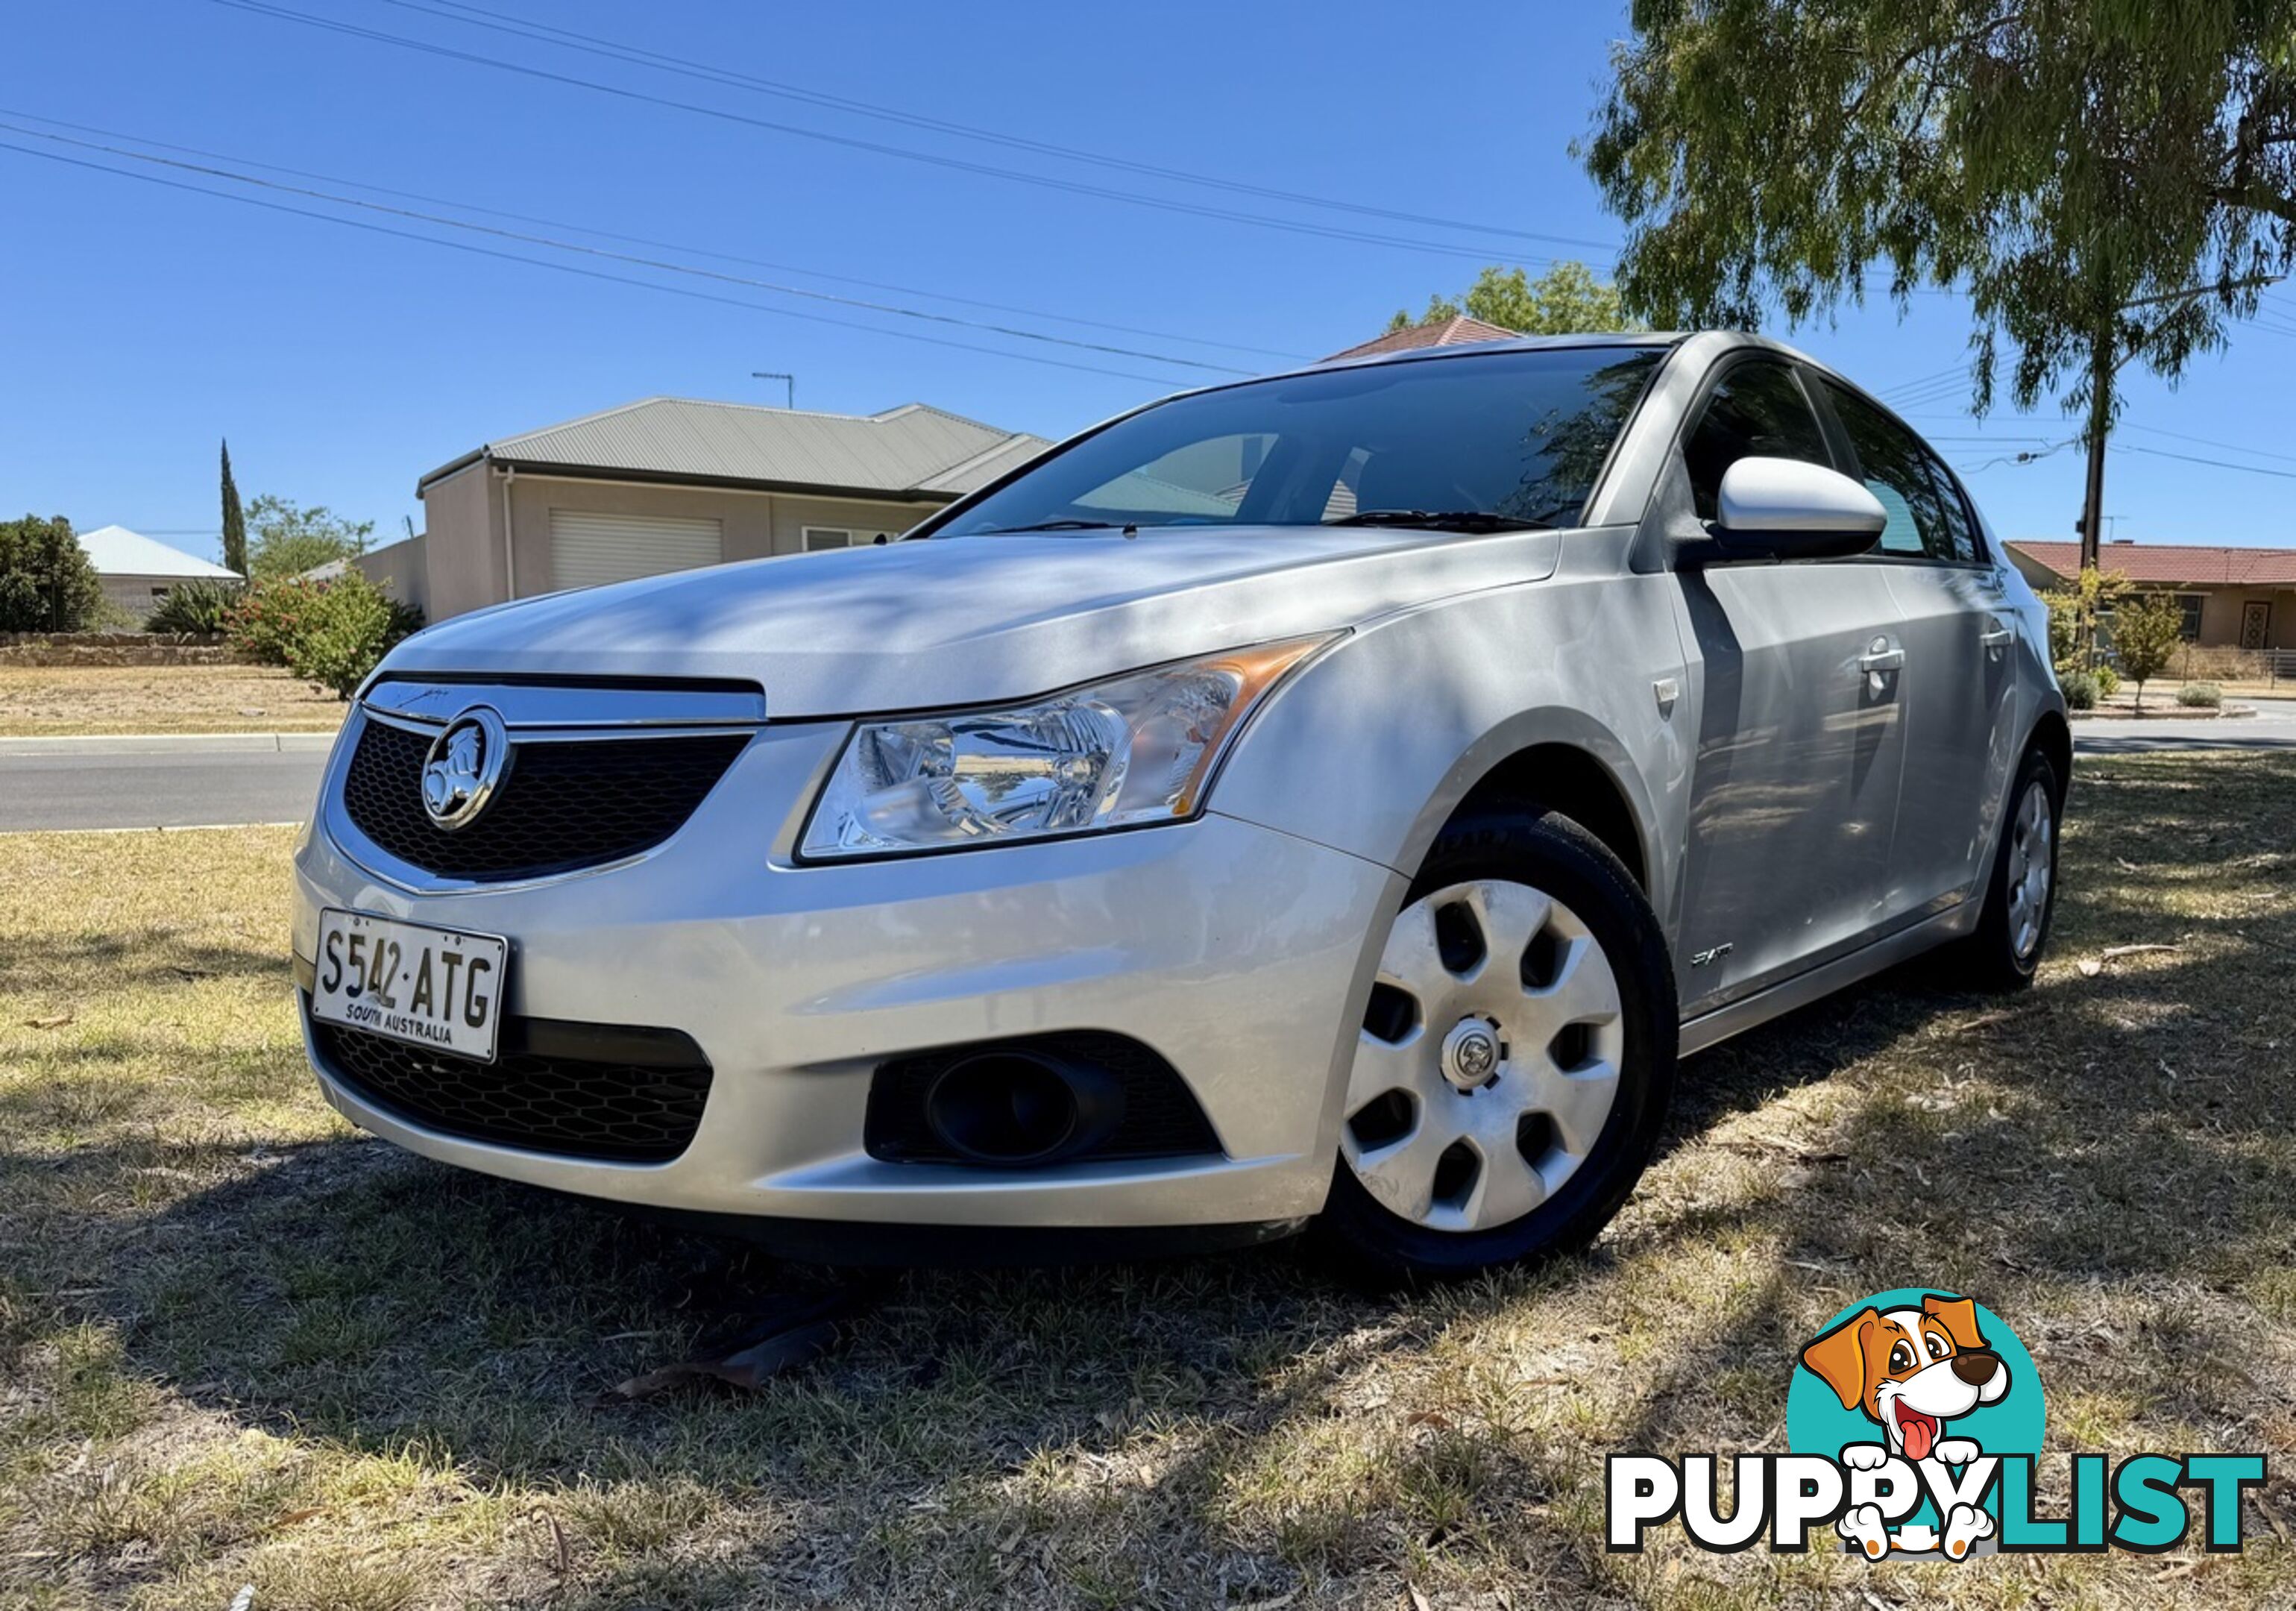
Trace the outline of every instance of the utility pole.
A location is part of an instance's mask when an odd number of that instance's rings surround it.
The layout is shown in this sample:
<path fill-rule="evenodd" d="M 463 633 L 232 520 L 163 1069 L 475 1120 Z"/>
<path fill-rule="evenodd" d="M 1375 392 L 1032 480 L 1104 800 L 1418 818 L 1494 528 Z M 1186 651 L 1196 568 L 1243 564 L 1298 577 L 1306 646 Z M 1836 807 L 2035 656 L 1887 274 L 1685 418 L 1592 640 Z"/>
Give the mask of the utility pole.
<path fill-rule="evenodd" d="M 2115 317 L 2110 315 L 2100 321 L 2092 340 L 2090 418 L 2087 432 L 2087 461 L 2084 507 L 2079 524 L 2081 569 L 2089 571 L 2099 567 L 2103 518 L 2102 507 L 2106 438 L 2110 427 L 2112 390 L 2120 363 L 2144 348 L 2151 335 L 2136 336 L 2126 355 L 2119 352 Z M 2114 316 L 2146 308 L 2186 302 L 2196 297 L 2263 287 L 2280 283 L 2286 275 L 2266 273 L 2127 300 L 2112 311 Z"/>
<path fill-rule="evenodd" d="M 2111 415 L 2111 393 L 2116 370 L 2112 329 L 2109 323 L 2101 325 L 2092 339 L 2090 416 L 2087 433 L 2087 459 L 2084 507 L 2080 522 L 2080 567 L 2084 570 L 2095 570 L 2100 563 L 2102 506 L 2107 434 Z"/>
<path fill-rule="evenodd" d="M 780 372 L 752 372 L 752 378 L 783 381 L 787 390 L 786 407 L 794 411 L 794 374 Z"/>

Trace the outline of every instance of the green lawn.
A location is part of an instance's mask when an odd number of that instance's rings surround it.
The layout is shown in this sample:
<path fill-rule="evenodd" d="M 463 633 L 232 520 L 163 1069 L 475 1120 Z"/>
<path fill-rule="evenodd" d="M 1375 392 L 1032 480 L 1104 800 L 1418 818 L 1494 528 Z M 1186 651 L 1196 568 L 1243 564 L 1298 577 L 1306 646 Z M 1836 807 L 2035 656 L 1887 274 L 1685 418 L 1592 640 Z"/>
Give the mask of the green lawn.
<path fill-rule="evenodd" d="M 1598 1529 L 1605 1452 L 1777 1448 L 1794 1349 L 1842 1303 L 1901 1283 L 1963 1287 L 2014 1324 L 2046 1376 L 2053 1450 L 2296 1448 L 2296 757 L 2218 754 L 2083 763 L 2054 961 L 2028 997 L 1985 1001 L 1898 974 L 1690 1062 L 1667 1150 L 1625 1216 L 1588 1256 L 1547 1270 L 1393 1301 L 1335 1289 L 1283 1251 L 1187 1265 L 905 1278 L 841 1353 L 750 1396 L 695 1391 L 632 1404 L 612 1385 L 688 1352 L 707 1328 L 808 1280 L 747 1252 L 434 1166 L 355 1135 L 319 1102 L 300 1062 L 284 964 L 286 831 L 0 837 L 0 1605 L 222 1608 L 250 1582 L 257 1609 L 808 1605 L 1534 1606 L 2246 1606 L 2296 1603 L 2296 1485 L 2283 1467 L 2253 1506 L 2245 1557 L 2016 1558 L 1874 1569 L 1831 1554 L 1701 1556 L 1672 1533 L 1644 1558 L 1607 1556 Z M 2099 961 L 2111 946 L 2174 946 Z"/>

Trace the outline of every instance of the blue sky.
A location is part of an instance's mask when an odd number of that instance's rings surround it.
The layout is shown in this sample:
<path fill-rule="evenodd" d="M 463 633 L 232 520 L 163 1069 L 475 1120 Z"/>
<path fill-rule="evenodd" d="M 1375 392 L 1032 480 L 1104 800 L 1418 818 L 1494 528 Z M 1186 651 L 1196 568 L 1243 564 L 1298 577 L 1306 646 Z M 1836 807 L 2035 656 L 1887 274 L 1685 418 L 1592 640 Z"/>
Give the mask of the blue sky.
<path fill-rule="evenodd" d="M 0 142 L 749 305 L 730 306 L 269 210 L 0 150 L 11 250 L 0 255 L 0 507 L 129 525 L 198 553 L 215 552 L 217 439 L 230 437 L 240 485 L 374 521 L 381 541 L 421 521 L 416 477 L 483 441 L 653 393 L 779 402 L 753 370 L 794 371 L 800 407 L 865 414 L 912 399 L 1052 436 L 1218 372 L 1165 360 L 1257 369 L 1321 355 L 1374 334 L 1393 308 L 1466 284 L 1480 262 L 1603 256 L 1620 234 L 1568 150 L 1588 125 L 1623 11 L 1565 5 L 1164 4 L 1152 8 L 738 5 L 713 0 L 250 0 L 529 69 L 523 73 L 300 24 L 217 0 L 34 0 L 12 8 L 0 122 L 116 146 L 111 134 L 223 154 L 220 164 L 312 190 L 349 182 L 549 220 L 536 226 L 362 192 L 367 200 L 774 283 L 1154 353 L 1123 357 L 823 302 L 370 213 L 0 130 Z M 2108 471 L 2112 535 L 2150 541 L 2296 542 L 2284 373 L 2296 352 L 2296 292 L 2280 292 L 2271 329 L 2245 329 L 2175 390 L 2138 379 Z M 2003 460 L 2073 433 L 2055 409 L 1971 421 L 1949 381 L 1912 391 L 1906 410 L 1963 471 L 2005 536 L 2069 538 L 2081 493 L 2077 448 L 2021 466 Z M 457 20 L 471 5 L 919 118 L 1233 182 L 1476 226 L 1467 230 L 1340 211 L 1110 168 L 572 51 Z M 1927 380 L 1963 362 L 1969 323 L 1956 299 L 1932 295 L 1783 333 L 1879 390 Z M 730 114 L 712 117 L 535 76 L 566 75 Z M 1187 209 L 1232 212 L 1404 245 L 1270 227 Z M 671 251 L 574 234 L 566 226 L 670 243 Z M 1119 190 L 1168 204 L 1153 208 L 1062 186 Z M 2239 461 L 2262 474 L 2195 464 L 2164 454 Z M 1022 183 L 949 163 L 1017 170 L 1053 183 Z M 903 340 L 898 329 L 991 352 Z M 838 142 L 898 146 L 931 162 Z"/>

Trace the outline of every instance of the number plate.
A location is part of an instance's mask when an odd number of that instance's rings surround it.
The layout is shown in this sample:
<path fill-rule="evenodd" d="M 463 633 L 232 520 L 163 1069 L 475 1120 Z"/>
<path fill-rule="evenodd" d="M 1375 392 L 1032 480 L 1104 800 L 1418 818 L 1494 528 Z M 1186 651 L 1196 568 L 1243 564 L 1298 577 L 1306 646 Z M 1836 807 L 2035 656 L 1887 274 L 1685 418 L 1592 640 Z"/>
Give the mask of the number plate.
<path fill-rule="evenodd" d="M 488 1063 L 495 1061 L 509 943 L 504 937 L 456 932 L 330 908 L 321 912 L 316 979 L 312 999 L 313 1017 Z"/>

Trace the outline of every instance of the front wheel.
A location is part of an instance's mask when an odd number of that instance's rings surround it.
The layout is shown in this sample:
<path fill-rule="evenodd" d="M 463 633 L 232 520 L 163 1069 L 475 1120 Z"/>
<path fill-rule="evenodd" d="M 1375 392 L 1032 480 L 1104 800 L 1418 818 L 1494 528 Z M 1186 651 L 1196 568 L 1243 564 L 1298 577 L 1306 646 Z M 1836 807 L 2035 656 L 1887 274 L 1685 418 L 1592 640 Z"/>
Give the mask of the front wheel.
<path fill-rule="evenodd" d="M 2046 946 L 2055 906 L 2059 813 L 2064 793 L 2047 758 L 2038 750 L 2028 752 L 2020 769 L 1977 929 L 1955 947 L 1960 977 L 1972 988 L 1995 991 L 2018 990 L 2030 984 Z"/>
<path fill-rule="evenodd" d="M 1568 818 L 1530 810 L 1480 815 L 1451 825 L 1431 852 L 1388 933 L 1350 1073 L 1334 1182 L 1317 1235 L 1347 1270 L 1376 1279 L 1459 1276 L 1583 1246 L 1611 1220 L 1650 1159 L 1672 1088 L 1677 1037 L 1676 1002 L 1667 948 L 1654 914 L 1618 858 Z"/>

